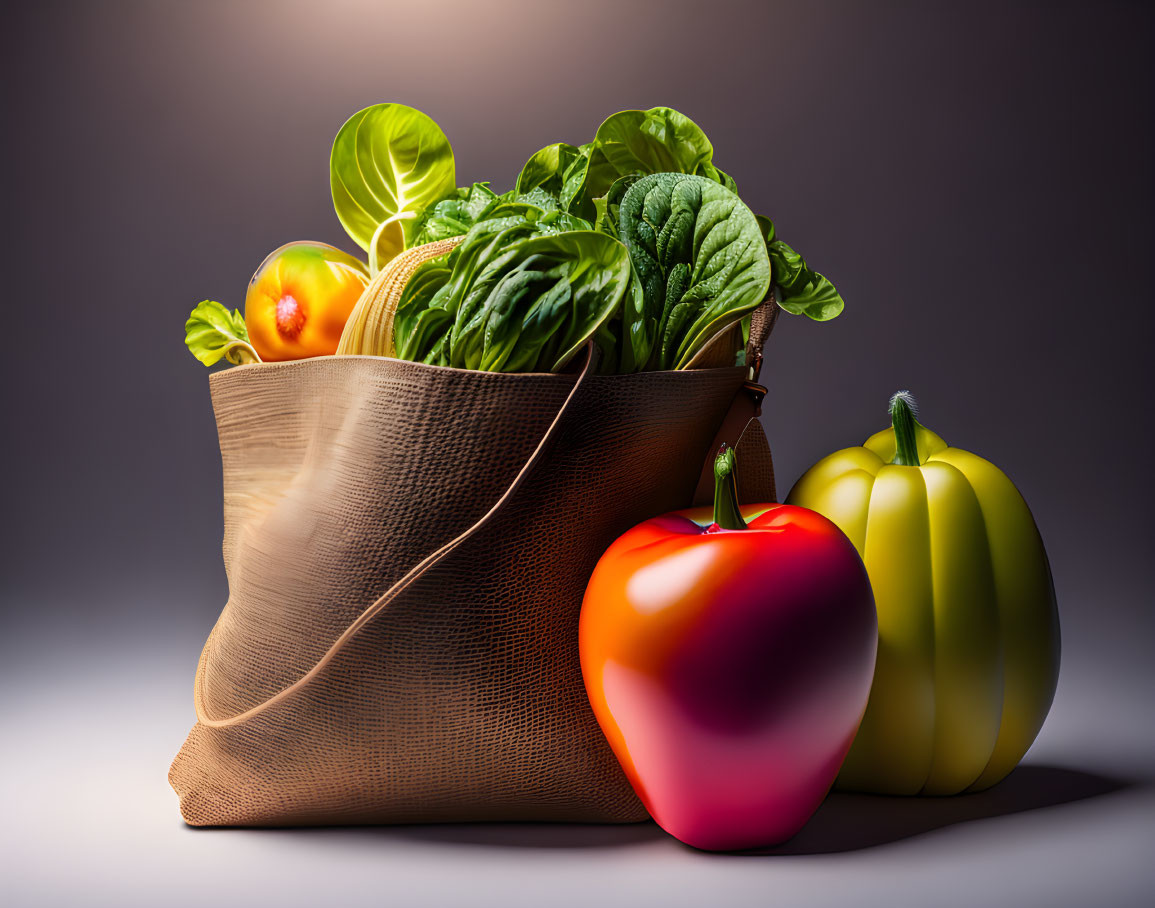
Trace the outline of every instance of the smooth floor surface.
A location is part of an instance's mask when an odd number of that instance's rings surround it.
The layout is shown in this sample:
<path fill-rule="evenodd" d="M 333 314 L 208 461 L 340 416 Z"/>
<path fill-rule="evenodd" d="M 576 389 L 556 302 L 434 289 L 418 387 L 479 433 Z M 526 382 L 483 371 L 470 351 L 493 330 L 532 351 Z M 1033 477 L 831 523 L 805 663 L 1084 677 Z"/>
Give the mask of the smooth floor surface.
<path fill-rule="evenodd" d="M 981 795 L 935 800 L 832 795 L 797 839 L 762 855 L 712 855 L 689 850 L 650 824 L 621 827 L 508 825 L 306 830 L 194 830 L 183 825 L 164 775 L 192 720 L 191 679 L 201 627 L 165 633 L 162 621 L 147 635 L 134 638 L 47 620 L 0 641 L 0 721 L 4 729 L 0 781 L 4 817 L 0 855 L 0 901 L 9 906 L 229 906 L 233 905 L 566 906 L 854 905 L 978 906 L 1155 905 L 1155 738 L 1151 724 L 1150 676 L 1091 659 L 1067 660 L 1052 716 L 1024 765 L 1000 786 Z"/>

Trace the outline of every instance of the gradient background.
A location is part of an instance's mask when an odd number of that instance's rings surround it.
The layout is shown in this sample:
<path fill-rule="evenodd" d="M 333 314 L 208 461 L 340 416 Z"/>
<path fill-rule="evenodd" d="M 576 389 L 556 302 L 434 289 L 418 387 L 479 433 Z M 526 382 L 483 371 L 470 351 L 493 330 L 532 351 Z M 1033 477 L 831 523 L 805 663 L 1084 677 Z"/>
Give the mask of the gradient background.
<path fill-rule="evenodd" d="M 1019 4 L 639 2 L 33 3 L 5 12 L 0 51 L 4 98 L 4 313 L 0 641 L 4 889 L 19 904 L 229 903 L 281 889 L 280 904 L 403 898 L 410 904 L 600 901 L 606 904 L 765 903 L 772 895 L 792 904 L 896 903 L 1137 904 L 1152 896 L 1153 614 L 1149 265 L 1153 246 L 1153 17 L 1146 3 Z M 183 319 L 203 297 L 240 307 L 248 277 L 269 250 L 291 239 L 317 239 L 352 249 L 333 213 L 326 180 L 329 143 L 348 114 L 380 100 L 399 100 L 430 113 L 454 143 L 460 184 L 485 178 L 506 189 L 529 153 L 552 141 L 584 142 L 611 111 L 664 103 L 699 121 L 750 206 L 773 216 L 783 237 L 836 282 L 848 304 L 844 316 L 824 326 L 784 315 L 767 347 L 765 415 L 783 494 L 811 462 L 884 426 L 887 395 L 908 386 L 920 400 L 925 424 L 1006 469 L 1031 504 L 1052 558 L 1064 636 L 1063 673 L 1053 714 L 1024 767 L 988 796 L 932 802 L 836 797 L 776 860 L 715 859 L 682 849 L 649 826 L 614 830 L 523 827 L 203 834 L 184 829 L 163 776 L 191 721 L 194 659 L 227 594 L 220 554 L 220 468 L 205 371 L 182 347 Z"/>

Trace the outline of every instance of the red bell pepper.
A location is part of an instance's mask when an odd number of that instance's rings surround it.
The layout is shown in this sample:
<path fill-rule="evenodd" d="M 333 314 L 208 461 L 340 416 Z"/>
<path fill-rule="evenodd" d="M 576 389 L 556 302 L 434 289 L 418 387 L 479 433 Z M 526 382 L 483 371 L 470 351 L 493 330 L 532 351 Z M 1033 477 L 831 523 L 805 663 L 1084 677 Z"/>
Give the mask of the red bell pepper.
<path fill-rule="evenodd" d="M 795 835 L 822 802 L 851 745 L 867 703 L 875 662 L 878 627 L 869 580 L 854 546 L 832 522 L 813 511 L 790 505 L 766 504 L 738 507 L 732 450 L 724 446 L 715 463 L 715 507 L 668 513 L 640 524 L 615 541 L 599 561 L 586 591 L 579 628 L 581 667 L 593 711 L 635 791 L 660 827 L 685 843 L 705 850 L 736 850 L 775 844 Z"/>

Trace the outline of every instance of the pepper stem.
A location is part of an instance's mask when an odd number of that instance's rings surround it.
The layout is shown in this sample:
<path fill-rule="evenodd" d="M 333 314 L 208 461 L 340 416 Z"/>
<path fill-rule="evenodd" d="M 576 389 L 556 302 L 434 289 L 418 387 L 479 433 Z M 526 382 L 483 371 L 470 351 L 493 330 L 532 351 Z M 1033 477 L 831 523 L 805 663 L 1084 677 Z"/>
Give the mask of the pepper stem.
<path fill-rule="evenodd" d="M 889 410 L 896 443 L 896 453 L 892 463 L 898 465 L 918 466 L 921 462 L 918 454 L 916 433 L 917 421 L 915 417 L 917 405 L 912 395 L 907 391 L 899 391 L 890 398 Z"/>
<path fill-rule="evenodd" d="M 714 524 L 720 528 L 732 530 L 743 530 L 748 528 L 741 514 L 737 495 L 736 476 L 736 460 L 734 451 L 728 444 L 722 443 L 714 463 L 715 492 L 714 505 Z"/>

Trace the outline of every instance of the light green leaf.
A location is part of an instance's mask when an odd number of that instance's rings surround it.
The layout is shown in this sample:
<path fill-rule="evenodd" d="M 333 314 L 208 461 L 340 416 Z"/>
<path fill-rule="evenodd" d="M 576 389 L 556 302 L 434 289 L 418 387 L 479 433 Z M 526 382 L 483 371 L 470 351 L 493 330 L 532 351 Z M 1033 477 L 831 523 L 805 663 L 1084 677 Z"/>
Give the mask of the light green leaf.
<path fill-rule="evenodd" d="M 400 104 L 385 103 L 366 108 L 353 115 L 342 127 L 334 140 L 330 160 L 330 181 L 336 214 L 351 238 L 369 254 L 369 271 L 374 274 L 388 261 L 413 244 L 423 210 L 456 193 L 453 151 L 446 137 L 434 121 L 422 112 Z"/>
<path fill-rule="evenodd" d="M 204 300 L 195 307 L 185 325 L 186 332 L 185 343 L 192 354 L 207 367 L 216 364 L 223 356 L 229 363 L 238 364 L 260 362 L 260 357 L 250 343 L 244 319 L 238 309 L 231 312 L 217 301 Z"/>

